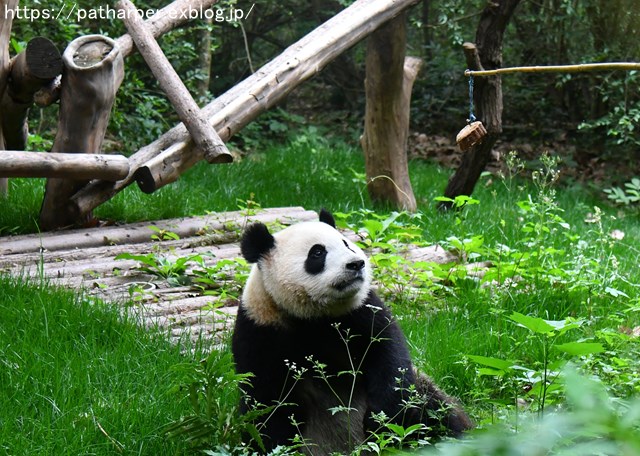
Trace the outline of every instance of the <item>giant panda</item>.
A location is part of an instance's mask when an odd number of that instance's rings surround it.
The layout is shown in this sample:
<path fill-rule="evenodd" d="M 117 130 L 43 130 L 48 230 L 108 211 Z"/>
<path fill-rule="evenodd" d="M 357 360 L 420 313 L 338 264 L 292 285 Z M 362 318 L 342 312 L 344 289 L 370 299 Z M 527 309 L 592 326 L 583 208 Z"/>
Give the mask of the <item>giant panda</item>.
<path fill-rule="evenodd" d="M 445 394 L 425 375 L 415 372 L 404 336 L 390 312 L 372 289 L 370 264 L 363 251 L 338 231 L 333 216 L 323 209 L 317 222 L 298 223 L 272 235 L 263 223 L 254 223 L 246 229 L 241 240 L 241 254 L 253 266 L 243 292 L 232 337 L 232 349 L 237 373 L 252 373 L 241 404 L 242 414 L 259 405 L 273 407 L 256 422 L 265 450 L 292 443 L 295 436 L 306 454 L 348 453 L 371 437 L 372 433 L 384 430 L 374 416 L 383 412 L 389 422 L 406 426 L 424 422 L 427 436 L 445 435 L 458 436 L 473 426 L 470 419 L 455 400 Z M 407 402 L 411 394 L 420 398 L 419 404 Z"/>

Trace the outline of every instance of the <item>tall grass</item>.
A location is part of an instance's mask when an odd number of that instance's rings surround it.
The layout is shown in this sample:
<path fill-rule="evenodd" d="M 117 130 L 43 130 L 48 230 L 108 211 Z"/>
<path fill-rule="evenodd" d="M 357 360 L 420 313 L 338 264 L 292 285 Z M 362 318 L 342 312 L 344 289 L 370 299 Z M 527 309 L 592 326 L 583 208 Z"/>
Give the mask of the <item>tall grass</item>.
<path fill-rule="evenodd" d="M 180 443 L 166 440 L 161 428 L 167 423 L 180 417 L 188 406 L 169 393 L 168 378 L 172 366 L 186 360 L 180 348 L 170 344 L 167 338 L 154 335 L 124 318 L 116 307 L 84 299 L 70 291 L 51 288 L 36 282 L 0 275 L 0 454 L 15 455 L 146 454 L 175 454 L 183 447 Z"/>

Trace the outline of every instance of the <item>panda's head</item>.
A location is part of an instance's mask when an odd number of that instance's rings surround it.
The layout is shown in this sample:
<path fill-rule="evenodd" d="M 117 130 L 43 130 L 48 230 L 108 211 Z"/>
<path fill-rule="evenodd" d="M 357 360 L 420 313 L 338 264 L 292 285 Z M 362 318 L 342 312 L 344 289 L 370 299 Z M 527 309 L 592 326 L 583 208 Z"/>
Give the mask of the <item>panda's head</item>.
<path fill-rule="evenodd" d="M 319 222 L 305 222 L 293 225 L 273 235 L 263 223 L 255 223 L 246 229 L 241 242 L 241 251 L 247 261 L 254 264 L 243 294 L 243 305 L 252 319 L 261 324 L 281 324 L 290 316 L 305 319 L 341 316 L 363 304 L 370 289 L 370 266 L 367 258 L 362 250 L 343 236 L 336 228 L 333 216 L 323 209 Z"/>

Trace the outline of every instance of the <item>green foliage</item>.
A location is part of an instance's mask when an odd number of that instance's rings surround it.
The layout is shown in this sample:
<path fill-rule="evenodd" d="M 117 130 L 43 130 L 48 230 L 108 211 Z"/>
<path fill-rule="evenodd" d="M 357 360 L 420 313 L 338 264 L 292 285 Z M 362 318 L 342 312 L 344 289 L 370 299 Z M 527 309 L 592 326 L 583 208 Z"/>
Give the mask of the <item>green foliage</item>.
<path fill-rule="evenodd" d="M 549 413 L 541 420 L 525 419 L 517 433 L 509 432 L 502 426 L 495 424 L 482 433 L 475 433 L 473 437 L 462 442 L 447 442 L 436 446 L 435 450 L 428 450 L 423 454 L 435 454 L 451 456 L 482 456 L 505 455 L 534 456 L 543 454 L 566 455 L 632 455 L 640 452 L 640 402 L 637 398 L 629 401 L 622 401 L 611 398 L 601 382 L 578 374 L 575 369 L 568 369 L 563 376 L 565 388 L 567 392 L 567 410 Z"/>
<path fill-rule="evenodd" d="M 468 359 L 482 366 L 478 373 L 485 376 L 491 376 L 497 378 L 501 384 L 512 383 L 516 385 L 521 381 L 527 384 L 526 396 L 535 399 L 539 413 L 543 414 L 549 393 L 558 389 L 555 383 L 564 360 L 561 356 L 555 357 L 555 352 L 560 352 L 573 357 L 590 355 L 604 352 L 603 344 L 586 342 L 582 340 L 562 343 L 557 342 L 565 333 L 571 330 L 580 328 L 584 322 L 568 318 L 564 320 L 545 320 L 541 318 L 524 315 L 518 312 L 513 312 L 508 319 L 529 331 L 527 338 L 531 339 L 542 347 L 542 359 L 535 361 L 535 367 L 525 367 L 522 362 L 489 357 L 470 355 Z M 520 398 L 516 394 L 524 389 L 515 387 L 513 390 L 516 396 L 513 401 L 517 405 Z"/>
<path fill-rule="evenodd" d="M 603 190 L 608 196 L 608 198 L 618 204 L 627 205 L 634 205 L 640 203 L 640 178 L 634 177 L 631 181 L 624 184 L 624 189 L 617 187 L 608 188 Z"/>
<path fill-rule="evenodd" d="M 239 411 L 239 392 L 241 387 L 250 381 L 250 374 L 236 374 L 231 352 L 214 350 L 199 363 L 184 363 L 173 366 L 171 370 L 172 378 L 171 391 L 180 398 L 184 397 L 191 406 L 191 413 L 166 426 L 164 430 L 171 438 L 178 441 L 185 440 L 193 449 L 204 450 L 204 454 L 225 454 L 231 451 L 238 452 L 243 446 L 242 440 L 245 433 L 257 439 L 261 438 L 252 422 L 267 410 L 255 410 L 243 415 Z"/>

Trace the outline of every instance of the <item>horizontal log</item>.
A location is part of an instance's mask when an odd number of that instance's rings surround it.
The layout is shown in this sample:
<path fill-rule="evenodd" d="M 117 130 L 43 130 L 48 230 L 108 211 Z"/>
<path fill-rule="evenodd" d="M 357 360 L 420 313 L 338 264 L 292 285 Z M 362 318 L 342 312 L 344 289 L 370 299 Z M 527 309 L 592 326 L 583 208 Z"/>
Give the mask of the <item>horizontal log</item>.
<path fill-rule="evenodd" d="M 249 219 L 267 223 L 275 221 L 286 224 L 295 221 L 309 220 L 317 218 L 317 214 L 300 207 L 288 207 L 265 209 L 251 216 L 239 211 L 213 214 L 207 216 L 165 220 L 130 224 L 125 227 L 104 227 L 99 230 L 91 229 L 83 229 L 69 230 L 63 233 L 54 232 L 4 237 L 0 237 L 0 255 L 8 255 L 32 252 L 65 250 L 73 248 L 80 249 L 91 247 L 149 242 L 154 232 L 149 229 L 149 225 L 155 225 L 158 229 L 172 232 L 183 238 L 217 230 L 224 230 L 229 223 L 235 221 L 246 223 Z M 5 259 L 11 261 L 9 257 Z"/>
<path fill-rule="evenodd" d="M 286 49 L 282 54 L 265 65 L 249 77 L 204 107 L 203 111 L 222 139 L 226 141 L 260 114 L 284 99 L 292 90 L 317 73 L 338 56 L 370 34 L 380 26 L 417 2 L 418 0 L 359 0 Z M 180 123 L 157 140 L 141 149 L 130 158 L 132 168 L 129 176 L 115 183 L 97 181 L 89 184 L 73 196 L 72 200 L 79 212 L 87 212 L 106 201 L 133 182 L 135 171 L 170 147 L 175 158 L 174 165 L 181 173 L 203 158 L 195 150 L 184 125 Z"/>
<path fill-rule="evenodd" d="M 52 177 L 74 179 L 101 179 L 109 181 L 116 181 L 127 176 L 129 172 L 129 161 L 127 157 L 120 155 L 65 153 L 46 153 L 19 151 L 1 151 L 0 156 L 0 177 Z"/>

